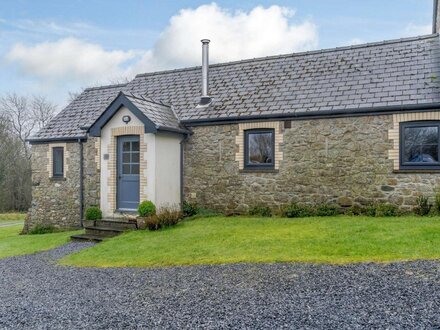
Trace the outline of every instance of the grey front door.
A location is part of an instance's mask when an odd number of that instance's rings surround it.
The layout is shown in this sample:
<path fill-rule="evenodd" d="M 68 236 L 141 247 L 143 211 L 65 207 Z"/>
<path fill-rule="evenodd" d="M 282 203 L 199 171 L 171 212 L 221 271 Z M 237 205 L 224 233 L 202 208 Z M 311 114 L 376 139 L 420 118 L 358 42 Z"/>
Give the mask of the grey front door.
<path fill-rule="evenodd" d="M 139 181 L 140 165 L 139 136 L 123 136 L 118 137 L 117 160 L 117 170 L 118 174 L 117 187 L 117 208 L 120 210 L 133 210 L 137 209 L 139 203 L 140 185 Z"/>

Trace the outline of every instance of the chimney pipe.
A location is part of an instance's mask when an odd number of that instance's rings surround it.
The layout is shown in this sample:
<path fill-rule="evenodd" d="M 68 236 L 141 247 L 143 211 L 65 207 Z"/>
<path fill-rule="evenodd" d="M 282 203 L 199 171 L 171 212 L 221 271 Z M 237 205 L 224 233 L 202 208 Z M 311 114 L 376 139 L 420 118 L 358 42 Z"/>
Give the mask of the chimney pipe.
<path fill-rule="evenodd" d="M 439 4 L 439 0 L 434 0 L 433 3 L 433 26 L 432 33 L 434 33 L 432 34 L 439 33 L 440 29 L 440 15 Z"/>
<path fill-rule="evenodd" d="M 202 95 L 200 101 L 200 105 L 206 105 L 210 103 L 211 102 L 211 98 L 209 96 L 208 86 L 209 84 L 209 46 L 210 40 L 208 39 L 203 39 L 201 40 L 202 44 Z"/>

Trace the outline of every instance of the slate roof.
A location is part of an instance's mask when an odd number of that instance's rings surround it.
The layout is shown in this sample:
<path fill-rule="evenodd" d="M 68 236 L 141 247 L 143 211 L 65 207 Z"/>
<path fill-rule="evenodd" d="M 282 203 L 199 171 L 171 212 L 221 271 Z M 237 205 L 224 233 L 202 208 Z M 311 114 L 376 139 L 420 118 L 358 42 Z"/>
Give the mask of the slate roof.
<path fill-rule="evenodd" d="M 148 118 L 155 124 L 157 129 L 170 129 L 181 130 L 182 128 L 179 123 L 179 121 L 173 111 L 171 106 L 164 103 L 158 100 L 154 100 L 150 98 L 144 96 L 138 95 L 131 93 L 124 92 L 123 94 Z"/>
<path fill-rule="evenodd" d="M 362 108 L 376 109 L 380 107 L 429 104 L 440 102 L 440 48 L 439 35 L 426 36 L 394 40 L 355 46 L 269 57 L 210 65 L 209 91 L 214 100 L 210 107 L 197 108 L 196 104 L 201 93 L 201 67 L 197 67 L 142 74 L 137 75 L 129 84 L 88 89 L 64 110 L 44 129 L 36 136 L 41 138 L 54 137 L 66 137 L 85 134 L 81 126 L 90 126 L 105 109 L 106 105 L 120 91 L 158 100 L 173 107 L 174 112 L 179 120 L 185 122 L 209 120 L 235 119 L 268 116 L 306 114 L 319 111 L 347 111 Z"/>
<path fill-rule="evenodd" d="M 85 89 L 83 93 L 82 93 L 53 119 L 46 127 L 41 130 L 34 136 L 30 139 L 46 139 L 69 138 L 74 138 L 83 137 L 85 134 L 85 130 L 80 128 L 92 126 L 91 125 L 95 122 L 110 103 L 118 94 L 125 84 Z"/>

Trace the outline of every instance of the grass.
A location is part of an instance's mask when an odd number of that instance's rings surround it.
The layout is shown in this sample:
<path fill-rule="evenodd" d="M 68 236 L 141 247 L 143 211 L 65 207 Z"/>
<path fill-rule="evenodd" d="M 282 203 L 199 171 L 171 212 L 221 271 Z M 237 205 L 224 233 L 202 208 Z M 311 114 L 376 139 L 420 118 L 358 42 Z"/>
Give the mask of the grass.
<path fill-rule="evenodd" d="M 34 253 L 51 249 L 67 243 L 70 236 L 75 232 L 64 232 L 40 235 L 19 235 L 23 227 L 22 224 L 4 227 L 0 227 L 0 259 L 8 257 L 21 255 Z"/>
<path fill-rule="evenodd" d="M 331 263 L 339 264 L 359 262 L 386 262 L 421 259 L 440 259 L 440 218 L 436 217 L 421 218 L 417 217 L 377 218 L 338 216 L 339 217 L 294 219 L 238 217 L 234 218 L 219 217 L 198 219 L 183 222 L 175 227 L 155 232 L 143 231 L 128 232 L 118 237 L 109 240 L 75 254 L 70 255 L 61 260 L 63 265 L 106 267 L 154 267 L 184 265 L 238 263 L 242 262 L 255 263 L 294 262 Z"/>
<path fill-rule="evenodd" d="M 0 224 L 5 223 L 13 222 L 24 221 L 26 214 L 24 213 L 0 213 Z"/>

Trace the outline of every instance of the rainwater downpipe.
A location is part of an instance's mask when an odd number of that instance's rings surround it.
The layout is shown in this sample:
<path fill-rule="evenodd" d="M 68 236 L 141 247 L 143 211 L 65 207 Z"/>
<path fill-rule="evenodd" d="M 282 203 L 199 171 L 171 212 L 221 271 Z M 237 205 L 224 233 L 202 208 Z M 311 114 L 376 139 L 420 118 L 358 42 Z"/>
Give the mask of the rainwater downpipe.
<path fill-rule="evenodd" d="M 80 155 L 80 183 L 79 187 L 80 207 L 80 225 L 82 229 L 83 227 L 83 222 L 84 204 L 83 183 L 83 171 L 84 173 L 83 166 L 83 162 L 84 158 L 83 153 L 83 141 L 80 139 L 78 139 Z"/>

